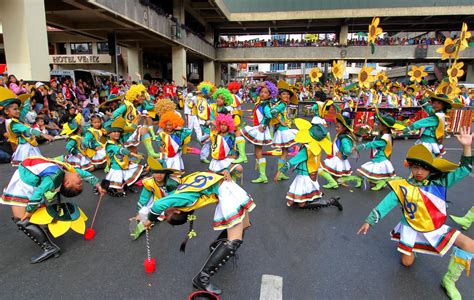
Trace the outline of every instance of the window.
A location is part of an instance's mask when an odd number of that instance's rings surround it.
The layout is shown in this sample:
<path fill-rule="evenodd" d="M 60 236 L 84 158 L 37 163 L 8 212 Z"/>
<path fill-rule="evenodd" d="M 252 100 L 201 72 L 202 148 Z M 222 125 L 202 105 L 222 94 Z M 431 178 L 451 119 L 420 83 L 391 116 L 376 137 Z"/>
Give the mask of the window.
<path fill-rule="evenodd" d="M 282 63 L 272 63 L 270 66 L 270 70 L 273 71 L 277 71 L 284 70 L 284 64 Z"/>
<path fill-rule="evenodd" d="M 257 72 L 258 70 L 258 65 L 250 65 L 248 68 L 249 72 Z"/>
<path fill-rule="evenodd" d="M 109 50 L 108 43 L 106 42 L 97 42 L 97 54 L 109 54 Z"/>
<path fill-rule="evenodd" d="M 70 44 L 71 50 L 71 54 L 75 55 L 76 54 L 92 54 L 92 43 L 72 43 Z"/>
<path fill-rule="evenodd" d="M 301 64 L 299 63 L 288 63 L 287 68 L 288 70 L 292 70 L 299 69 L 301 68 Z"/>

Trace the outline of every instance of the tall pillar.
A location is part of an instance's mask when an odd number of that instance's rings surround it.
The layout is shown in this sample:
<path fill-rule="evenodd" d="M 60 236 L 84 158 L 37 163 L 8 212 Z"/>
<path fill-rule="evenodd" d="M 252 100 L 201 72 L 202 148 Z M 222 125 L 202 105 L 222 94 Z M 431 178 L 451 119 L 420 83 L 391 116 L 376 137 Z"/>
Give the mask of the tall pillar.
<path fill-rule="evenodd" d="M 137 48 L 127 48 L 127 58 L 128 74 L 130 77 L 132 81 L 139 81 L 139 77 L 135 74 L 137 73 L 141 75 L 143 77 L 142 53 L 141 49 Z"/>
<path fill-rule="evenodd" d="M 466 73 L 466 77 L 465 82 L 470 83 L 474 82 L 474 62 L 472 62 L 467 65 Z"/>
<path fill-rule="evenodd" d="M 219 62 L 214 62 L 215 72 L 215 85 L 220 85 L 222 84 L 221 79 L 222 81 L 221 74 L 221 63 Z"/>
<path fill-rule="evenodd" d="M 348 25 L 346 24 L 342 24 L 344 25 L 341 25 L 339 33 L 339 44 L 342 45 L 346 46 L 348 43 Z"/>
<path fill-rule="evenodd" d="M 178 19 L 179 23 L 181 24 L 185 24 L 185 11 L 184 0 L 173 0 L 173 16 Z"/>
<path fill-rule="evenodd" d="M 184 85 L 184 80 L 183 80 L 182 76 L 186 76 L 186 52 L 184 48 L 185 47 L 177 46 L 172 46 L 172 80 L 175 81 L 176 85 L 180 86 Z"/>
<path fill-rule="evenodd" d="M 203 64 L 203 79 L 206 81 L 210 81 L 218 85 L 219 83 L 214 80 L 216 80 L 215 71 L 215 65 L 214 61 L 210 60 L 212 61 L 204 61 Z"/>
<path fill-rule="evenodd" d="M 5 49 L 6 60 L 9 72 L 12 73 L 19 79 L 39 81 L 45 81 L 49 80 L 49 57 L 44 0 L 0 0 L 0 20 L 3 26 L 3 37 Z"/>

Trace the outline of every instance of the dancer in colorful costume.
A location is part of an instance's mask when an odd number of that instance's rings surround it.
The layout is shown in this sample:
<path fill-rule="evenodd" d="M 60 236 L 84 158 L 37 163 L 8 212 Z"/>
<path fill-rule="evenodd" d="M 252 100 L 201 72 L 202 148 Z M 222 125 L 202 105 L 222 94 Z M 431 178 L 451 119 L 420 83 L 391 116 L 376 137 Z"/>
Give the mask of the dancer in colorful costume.
<path fill-rule="evenodd" d="M 272 147 L 281 148 L 282 153 L 278 161 L 278 170 L 285 165 L 289 148 L 297 143 L 295 141 L 296 130 L 290 128 L 290 122 L 287 117 L 287 107 L 290 102 L 293 104 L 298 104 L 298 99 L 286 81 L 281 80 L 276 84 L 279 91 L 279 99 L 274 104 L 271 109 L 271 113 L 273 118 L 269 124 L 274 126 L 274 137 Z M 278 180 L 288 180 L 289 178 L 282 171 L 279 175 Z"/>
<path fill-rule="evenodd" d="M 106 138 L 106 131 L 102 127 L 102 119 L 98 115 L 94 115 L 90 117 L 91 126 L 85 131 L 83 142 L 86 148 L 92 164 L 94 166 L 89 170 L 92 171 L 104 165 L 107 160 L 105 148 Z"/>
<path fill-rule="evenodd" d="M 439 157 L 445 154 L 445 150 L 442 144 L 445 131 L 445 115 L 447 111 L 453 107 L 453 103 L 446 94 L 436 94 L 430 91 L 428 91 L 431 101 L 431 105 L 427 103 L 423 104 L 423 108 L 429 115 L 429 116 L 415 122 L 404 129 L 404 134 L 408 134 L 408 132 L 421 129 L 419 138 L 416 142 L 416 144 L 422 144 L 436 156 Z"/>
<path fill-rule="evenodd" d="M 320 176 L 327 180 L 328 183 L 322 187 L 329 189 L 335 189 L 339 187 L 338 182 L 332 177 L 336 177 L 341 183 L 343 182 L 356 181 L 356 187 L 360 187 L 362 183 L 362 179 L 356 176 L 352 176 L 352 171 L 350 163 L 348 159 L 353 151 L 355 140 L 352 127 L 350 124 L 352 120 L 347 117 L 337 113 L 336 118 L 336 136 L 332 146 L 331 154 L 328 154 L 326 159 L 321 164 L 321 169 L 319 173 Z"/>
<path fill-rule="evenodd" d="M 159 143 L 161 151 L 165 156 L 166 164 L 168 168 L 183 171 L 185 167 L 182 157 L 182 151 L 184 146 L 190 141 L 190 137 L 192 132 L 191 129 L 183 128 L 184 122 L 180 115 L 173 111 L 169 111 L 161 115 L 159 125 L 162 130 L 158 135 L 157 142 Z"/>
<path fill-rule="evenodd" d="M 216 130 L 211 130 L 211 155 L 212 159 L 209 166 L 209 170 L 223 175 L 227 181 L 231 178 L 235 181 L 242 177 L 243 169 L 241 165 L 232 163 L 232 157 L 234 153 L 235 143 L 234 126 L 235 124 L 231 114 L 218 114 L 216 120 Z"/>
<path fill-rule="evenodd" d="M 393 147 L 392 138 L 392 129 L 403 130 L 405 127 L 397 122 L 390 114 L 381 115 L 377 107 L 376 108 L 376 117 L 378 121 L 378 129 L 379 135 L 375 137 L 373 141 L 365 144 L 357 145 L 355 149 L 359 152 L 367 149 L 371 149 L 371 160 L 356 170 L 364 178 L 365 178 L 375 185 L 371 190 L 379 190 L 386 186 L 387 181 L 394 178 L 396 174 L 390 159 Z"/>
<path fill-rule="evenodd" d="M 160 157 L 160 154 L 155 152 L 152 145 L 152 135 L 147 125 L 139 125 L 142 115 L 136 108 L 143 105 L 147 94 L 146 87 L 141 84 L 136 85 L 132 85 L 125 95 L 125 99 L 121 105 L 113 112 L 113 121 L 121 117 L 125 120 L 127 127 L 135 129 L 130 132 L 124 132 L 122 139 L 123 139 L 125 147 L 130 148 L 131 152 L 136 152 L 136 148 L 139 144 L 141 140 L 148 154 L 148 155 L 154 157 Z"/>
<path fill-rule="evenodd" d="M 463 147 L 463 153 L 459 165 L 443 159 L 433 157 L 432 153 L 423 145 L 412 146 L 407 152 L 406 161 L 411 171 L 411 177 L 407 180 L 393 180 L 388 183 L 393 190 L 373 209 L 359 230 L 357 234 L 366 234 L 371 226 L 375 225 L 400 203 L 403 210 L 401 222 L 392 230 L 391 235 L 392 239 L 399 242 L 397 250 L 402 253 L 401 261 L 403 265 L 409 267 L 414 263 L 416 252 L 442 256 L 455 244 L 448 270 L 441 283 L 446 290 L 448 295 L 451 299 L 461 299 L 461 295 L 456 288 L 455 284 L 465 268 L 469 276 L 470 262 L 474 254 L 474 241 L 453 228 L 445 224 L 446 218 L 446 201 L 447 189 L 469 175 L 472 169 L 472 156 L 471 151 L 472 137 L 470 133 L 470 128 L 463 128 L 457 139 Z"/>
<path fill-rule="evenodd" d="M 137 201 L 136 216 L 130 220 L 134 222 L 134 229 L 131 228 L 131 236 L 134 240 L 138 239 L 145 229 L 144 227 L 144 223 L 148 218 L 149 212 L 155 201 L 158 201 L 175 190 L 180 182 L 178 175 L 179 171 L 167 168 L 165 160 L 158 160 L 148 156 L 147 162 L 149 169 L 152 174 L 152 176 L 142 180 L 143 189 L 142 190 L 138 202 Z"/>
<path fill-rule="evenodd" d="M 144 227 L 148 229 L 155 220 L 164 212 L 167 221 L 173 225 L 180 225 L 190 221 L 190 230 L 187 237 L 181 246 L 181 250 L 184 251 L 186 242 L 189 238 L 197 235 L 192 226 L 196 216 L 191 215 L 193 211 L 210 204 L 217 203 L 213 224 L 214 230 L 224 230 L 210 246 L 211 253 L 201 270 L 193 279 L 193 287 L 204 290 L 220 295 L 223 291 L 211 283 L 210 278 L 218 272 L 221 267 L 231 259 L 243 242 L 244 230 L 250 226 L 249 213 L 254 209 L 255 205 L 250 195 L 232 180 L 224 180 L 223 176 L 214 173 L 196 172 L 185 177 L 177 188 L 175 192 L 154 203 Z"/>
<path fill-rule="evenodd" d="M 50 215 L 58 214 L 58 208 L 66 211 L 63 205 L 53 204 L 40 208 L 45 203 L 44 196 L 46 192 L 57 192 L 61 195 L 69 198 L 77 196 L 82 192 L 83 180 L 94 186 L 103 195 L 105 191 L 100 185 L 98 179 L 87 171 L 74 168 L 69 164 L 42 157 L 33 156 L 24 159 L 20 164 L 10 180 L 8 185 L 4 190 L 0 202 L 2 204 L 10 205 L 12 210 L 14 224 L 37 244 L 42 249 L 42 253 L 32 258 L 30 263 L 39 263 L 53 256 L 59 256 L 60 248 L 52 242 L 47 229 L 39 225 L 48 225 L 49 231 L 56 237 L 63 234 L 70 228 L 79 233 L 83 234 L 85 230 L 85 217 L 76 205 L 69 203 L 67 211 L 74 212 L 74 216 L 66 215 L 57 215 L 56 222 L 52 223 L 53 219 Z M 80 220 L 71 224 L 66 222 Z"/>
<path fill-rule="evenodd" d="M 200 161 L 207 164 L 211 162 L 208 159 L 210 152 L 210 125 L 212 121 L 211 118 L 211 109 L 209 104 L 209 100 L 212 96 L 215 91 L 215 85 L 208 81 L 202 81 L 197 87 L 199 94 L 196 98 L 197 102 L 197 114 L 199 121 L 201 129 L 202 134 L 200 142 L 202 145 L 200 155 Z"/>
<path fill-rule="evenodd" d="M 331 100 L 327 99 L 327 95 L 323 92 L 318 90 L 315 94 L 316 100 L 315 104 L 311 108 L 315 115 L 311 121 L 312 124 L 322 124 L 326 126 L 326 124 L 325 117 L 329 110 L 329 109 L 334 102 Z"/>
<path fill-rule="evenodd" d="M 275 183 L 280 179 L 280 173 L 284 173 L 291 169 L 297 174 L 289 189 L 286 196 L 287 202 L 287 206 L 290 207 L 295 203 L 301 208 L 317 209 L 333 205 L 342 210 L 342 207 L 336 198 L 330 200 L 320 199 L 322 195 L 317 179 L 320 162 L 321 152 L 323 149 L 328 154 L 331 150 L 331 142 L 326 128 L 321 124 L 312 124 L 306 120 L 298 118 L 294 120 L 298 131 L 295 137 L 296 142 L 303 144 L 298 153 L 280 168 L 274 178 Z"/>
<path fill-rule="evenodd" d="M 252 183 L 267 183 L 268 181 L 266 174 L 266 160 L 263 156 L 262 151 L 264 145 L 271 145 L 272 143 L 273 137 L 270 131 L 270 122 L 272 118 L 271 109 L 271 101 L 276 98 L 278 94 L 278 90 L 274 83 L 270 81 L 265 81 L 257 87 L 257 91 L 260 100 L 256 105 L 254 109 L 254 126 L 245 126 L 240 132 L 250 143 L 254 144 L 256 161 L 260 176 L 252 181 Z M 241 161 L 240 152 L 245 153 L 245 143 L 242 147 L 243 152 L 239 147 L 239 159 L 233 163 Z"/>
<path fill-rule="evenodd" d="M 108 130 L 109 138 L 105 147 L 108 158 L 109 171 L 106 176 L 106 178 L 109 182 L 109 193 L 115 197 L 122 197 L 126 195 L 124 188 L 126 188 L 132 192 L 135 192 L 132 186 L 139 178 L 143 171 L 143 166 L 138 163 L 131 162 L 129 156 L 133 157 L 140 160 L 144 157 L 140 154 L 134 153 L 127 149 L 122 143 L 121 137 L 122 133 L 129 133 L 134 131 L 135 128 L 127 127 L 124 119 L 120 117 L 113 121 Z"/>
<path fill-rule="evenodd" d="M 68 137 L 66 144 L 66 148 L 67 154 L 64 160 L 71 165 L 78 168 L 89 171 L 93 168 L 93 166 L 89 157 L 93 154 L 85 147 L 82 135 L 82 127 L 78 123 L 77 119 L 80 119 L 80 114 L 69 123 L 66 123 L 63 130 L 62 129 L 61 135 L 67 135 Z"/>
<path fill-rule="evenodd" d="M 2 109 L 5 117 L 5 124 L 8 140 L 12 145 L 15 150 L 11 158 L 11 162 L 12 166 L 17 167 L 26 157 L 41 155 L 36 138 L 37 137 L 42 137 L 49 141 L 53 141 L 53 137 L 47 134 L 42 133 L 40 130 L 32 128 L 23 122 L 27 112 L 30 111 L 30 102 L 28 94 L 24 94 L 17 97 L 12 91 L 6 88 L 0 87 L 0 109 Z"/>

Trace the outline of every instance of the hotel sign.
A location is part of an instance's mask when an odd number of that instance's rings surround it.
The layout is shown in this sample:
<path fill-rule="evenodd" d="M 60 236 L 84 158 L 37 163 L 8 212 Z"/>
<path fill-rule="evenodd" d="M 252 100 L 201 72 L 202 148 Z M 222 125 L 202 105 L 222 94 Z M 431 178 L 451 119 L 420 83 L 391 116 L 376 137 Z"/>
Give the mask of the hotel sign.
<path fill-rule="evenodd" d="M 49 55 L 49 62 L 52 64 L 111 64 L 111 56 L 107 54 L 101 54 L 99 55 Z"/>

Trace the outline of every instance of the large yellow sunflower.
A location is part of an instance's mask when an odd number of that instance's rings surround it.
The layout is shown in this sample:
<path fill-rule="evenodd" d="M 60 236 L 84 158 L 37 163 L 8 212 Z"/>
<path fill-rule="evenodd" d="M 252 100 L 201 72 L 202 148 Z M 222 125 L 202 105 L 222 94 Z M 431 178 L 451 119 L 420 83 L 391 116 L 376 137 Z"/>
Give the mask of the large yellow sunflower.
<path fill-rule="evenodd" d="M 372 67 L 363 66 L 358 75 L 359 82 L 359 86 L 362 88 L 370 88 L 370 84 L 374 81 L 374 77 L 371 74 L 374 68 Z"/>
<path fill-rule="evenodd" d="M 381 72 L 377 73 L 375 80 L 376 78 L 376 80 L 381 82 L 384 83 L 388 81 L 388 78 L 385 72 L 386 71 L 379 71 Z"/>
<path fill-rule="evenodd" d="M 332 73 L 335 78 L 338 79 L 343 79 L 344 74 L 345 70 L 345 63 L 343 60 L 339 60 L 336 62 L 337 61 L 333 61 L 332 69 Z"/>
<path fill-rule="evenodd" d="M 456 83 L 444 81 L 437 87 L 436 92 L 436 93 L 440 94 L 444 94 L 448 96 L 450 100 L 451 99 L 452 99 L 458 95 L 461 91 L 461 90 L 457 85 L 457 83 Z"/>
<path fill-rule="evenodd" d="M 462 69 L 464 65 L 464 63 L 462 62 L 456 62 L 458 63 L 453 63 L 453 65 L 447 71 L 448 76 L 451 83 L 456 83 L 458 82 L 458 78 L 462 77 L 464 75 L 464 71 Z"/>
<path fill-rule="evenodd" d="M 381 27 L 378 27 L 380 20 L 378 17 L 374 17 L 371 23 L 368 28 L 368 43 L 375 43 L 376 37 L 381 34 L 382 34 L 383 30 Z"/>
<path fill-rule="evenodd" d="M 312 68 L 309 75 L 310 75 L 311 82 L 319 82 L 319 79 L 322 75 L 322 73 L 319 68 Z"/>
<path fill-rule="evenodd" d="M 34 213 L 30 219 L 31 223 L 39 225 L 48 225 L 48 229 L 55 238 L 65 234 L 70 229 L 71 229 L 80 234 L 84 234 L 86 226 L 87 217 L 79 207 L 72 203 L 61 203 L 59 204 L 53 204 L 39 209 Z"/>
<path fill-rule="evenodd" d="M 410 79 L 412 81 L 420 83 L 423 77 L 427 76 L 428 74 L 424 71 L 425 67 L 426 66 L 419 66 L 413 65 L 411 71 L 408 72 L 408 75 L 411 76 Z"/>
<path fill-rule="evenodd" d="M 463 23 L 462 28 L 460 33 L 459 42 L 459 51 L 461 51 L 469 47 L 468 44 L 468 42 L 471 36 L 471 32 L 468 31 L 468 28 L 466 23 Z"/>
<path fill-rule="evenodd" d="M 444 60 L 450 58 L 454 58 L 454 57 L 456 53 L 456 41 L 455 41 L 450 38 L 446 38 L 446 39 L 443 46 L 440 47 L 435 51 L 443 56 L 442 57 L 441 59 Z"/>

